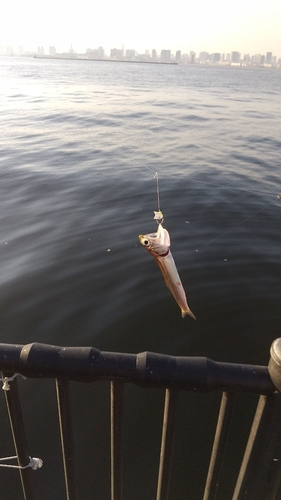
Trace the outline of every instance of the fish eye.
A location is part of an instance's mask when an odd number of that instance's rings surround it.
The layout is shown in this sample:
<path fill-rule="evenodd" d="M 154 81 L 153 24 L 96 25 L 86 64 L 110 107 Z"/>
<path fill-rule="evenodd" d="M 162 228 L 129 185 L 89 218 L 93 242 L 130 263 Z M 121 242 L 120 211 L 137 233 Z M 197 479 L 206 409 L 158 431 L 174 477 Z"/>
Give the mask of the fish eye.
<path fill-rule="evenodd" d="M 143 239 L 143 244 L 147 246 L 149 243 L 149 242 L 146 238 L 144 241 Z"/>

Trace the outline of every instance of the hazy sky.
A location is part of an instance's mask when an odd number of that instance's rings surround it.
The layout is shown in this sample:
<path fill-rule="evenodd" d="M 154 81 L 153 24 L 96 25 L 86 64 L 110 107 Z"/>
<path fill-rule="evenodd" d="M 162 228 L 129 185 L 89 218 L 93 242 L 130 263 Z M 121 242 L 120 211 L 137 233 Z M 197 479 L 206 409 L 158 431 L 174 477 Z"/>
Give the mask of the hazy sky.
<path fill-rule="evenodd" d="M 71 44 L 76 52 L 83 52 L 88 48 L 104 47 L 107 53 L 112 47 L 121 48 L 122 44 L 127 49 L 134 49 L 138 51 L 169 49 L 173 51 L 180 49 L 184 52 L 194 51 L 223 52 L 237 51 L 252 54 L 259 53 L 264 54 L 271 50 L 275 56 L 281 57 L 281 0 L 175 0 L 168 2 L 161 0 L 144 0 L 140 1 L 124 0 L 51 0 L 44 2 L 37 0 L 0 0 L 0 46 L 13 45 L 16 51 L 20 44 L 27 50 L 35 50 L 39 44 L 47 47 L 53 44 L 58 51 L 68 50 Z"/>

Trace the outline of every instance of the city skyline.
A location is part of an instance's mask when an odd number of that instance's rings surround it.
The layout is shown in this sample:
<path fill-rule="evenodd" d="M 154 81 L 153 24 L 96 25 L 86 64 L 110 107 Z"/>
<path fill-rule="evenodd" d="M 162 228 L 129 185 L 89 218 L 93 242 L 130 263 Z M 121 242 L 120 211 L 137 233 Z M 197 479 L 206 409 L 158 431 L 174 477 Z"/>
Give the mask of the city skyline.
<path fill-rule="evenodd" d="M 235 50 L 241 53 L 264 54 L 269 50 L 276 55 L 278 60 L 281 56 L 281 38 L 280 34 L 281 6 L 280 0 L 231 0 L 226 3 L 221 0 L 214 0 L 210 3 L 202 0 L 188 4 L 178 0 L 174 0 L 172 5 L 164 5 L 160 0 L 156 0 L 152 3 L 147 0 L 133 4 L 126 0 L 94 4 L 88 0 L 82 0 L 78 3 L 73 2 L 49 0 L 44 9 L 39 9 L 36 0 L 14 0 L 14 2 L 5 2 L 0 9 L 0 46 L 23 46 L 25 50 L 36 51 L 37 45 L 46 47 L 55 46 L 58 52 L 66 52 L 71 44 L 79 54 L 89 48 L 103 46 L 107 53 L 114 47 L 135 50 L 139 53 L 154 49 L 158 52 L 165 48 L 175 52 L 180 49 L 184 53 L 188 53 L 192 50 L 197 53 L 205 51 L 212 53 L 224 52 L 229 53 Z"/>
<path fill-rule="evenodd" d="M 116 48 L 109 49 L 111 53 L 107 54 L 102 46 L 95 48 L 88 48 L 81 53 L 77 53 L 72 45 L 67 51 L 62 53 L 58 53 L 55 46 L 49 46 L 46 51 L 45 46 L 37 46 L 37 50 L 29 52 L 24 50 L 24 46 L 19 46 L 18 50 L 10 46 L 4 47 L 0 46 L 0 55 L 6 55 L 48 57 L 55 57 L 87 59 L 110 60 L 118 60 L 142 62 L 157 62 L 186 64 L 190 63 L 209 64 L 226 64 L 248 66 L 281 67 L 281 58 L 277 59 L 276 55 L 269 51 L 264 54 L 242 54 L 237 51 L 232 51 L 228 53 L 221 52 L 211 53 L 204 51 L 197 53 L 193 50 L 188 53 L 184 53 L 179 49 L 174 53 L 169 49 L 163 49 L 158 53 L 155 49 L 142 51 L 142 53 L 138 53 L 135 49 Z"/>

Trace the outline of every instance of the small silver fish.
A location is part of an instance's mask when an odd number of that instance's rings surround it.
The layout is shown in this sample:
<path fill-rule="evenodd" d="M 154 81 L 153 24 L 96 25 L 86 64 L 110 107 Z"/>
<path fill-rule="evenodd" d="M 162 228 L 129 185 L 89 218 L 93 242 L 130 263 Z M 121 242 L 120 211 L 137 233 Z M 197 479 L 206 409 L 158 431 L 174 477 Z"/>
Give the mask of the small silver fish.
<path fill-rule="evenodd" d="M 139 241 L 154 257 L 162 273 L 166 284 L 174 297 L 181 310 L 182 317 L 184 318 L 187 314 L 196 319 L 195 315 L 191 311 L 187 303 L 186 295 L 179 276 L 173 257 L 170 250 L 170 237 L 168 231 L 162 227 L 161 222 L 158 226 L 157 233 L 153 233 L 144 235 L 139 235 Z"/>

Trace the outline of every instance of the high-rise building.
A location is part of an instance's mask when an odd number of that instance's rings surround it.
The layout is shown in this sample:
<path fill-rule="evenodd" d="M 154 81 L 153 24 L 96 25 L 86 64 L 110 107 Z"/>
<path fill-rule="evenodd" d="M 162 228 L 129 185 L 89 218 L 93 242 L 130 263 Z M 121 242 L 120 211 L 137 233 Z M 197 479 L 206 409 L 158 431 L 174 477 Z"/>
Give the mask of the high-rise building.
<path fill-rule="evenodd" d="M 190 51 L 190 63 L 193 64 L 195 63 L 196 55 L 197 54 L 193 51 Z"/>
<path fill-rule="evenodd" d="M 126 52 L 126 59 L 127 59 L 131 60 L 135 58 L 136 52 L 135 50 L 131 49 L 127 49 Z"/>
<path fill-rule="evenodd" d="M 261 58 L 262 58 L 261 54 L 254 54 L 256 55 L 252 56 L 252 64 L 255 65 L 261 65 Z"/>
<path fill-rule="evenodd" d="M 155 60 L 157 59 L 157 53 L 155 49 L 153 49 L 152 52 L 152 59 Z"/>
<path fill-rule="evenodd" d="M 55 56 L 56 54 L 56 48 L 53 46 L 49 46 L 49 55 L 51 56 Z"/>
<path fill-rule="evenodd" d="M 234 63 L 240 63 L 240 53 L 236 51 L 232 51 L 234 52 L 231 52 L 231 62 Z"/>
<path fill-rule="evenodd" d="M 271 64 L 272 62 L 272 52 L 268 52 L 266 53 L 265 62 L 267 64 Z"/>
<path fill-rule="evenodd" d="M 162 50 L 161 51 L 161 61 L 164 62 L 170 62 L 171 55 L 171 51 L 170 50 L 166 50 L 164 49 Z"/>
<path fill-rule="evenodd" d="M 179 63 L 181 62 L 181 50 L 178 50 L 176 51 L 175 60 L 178 64 Z"/>
<path fill-rule="evenodd" d="M 122 49 L 118 49 L 114 48 L 115 49 L 111 49 L 110 53 L 110 57 L 113 58 L 117 58 L 115 59 L 122 58 L 123 54 L 123 53 Z"/>
<path fill-rule="evenodd" d="M 103 59 L 105 55 L 105 52 L 103 47 L 101 46 L 99 46 L 97 50 L 98 54 L 98 57 L 101 59 Z"/>
<path fill-rule="evenodd" d="M 202 63 L 204 63 L 209 60 L 209 53 L 205 51 L 201 52 L 199 54 L 199 61 Z"/>
<path fill-rule="evenodd" d="M 103 47 L 99 46 L 97 49 L 93 49 L 89 48 L 86 49 L 86 54 L 89 59 L 103 59 L 105 54 Z"/>
<path fill-rule="evenodd" d="M 210 58 L 211 62 L 215 63 L 219 62 L 221 58 L 221 54 L 219 53 L 214 53 L 212 54 L 211 54 Z"/>

